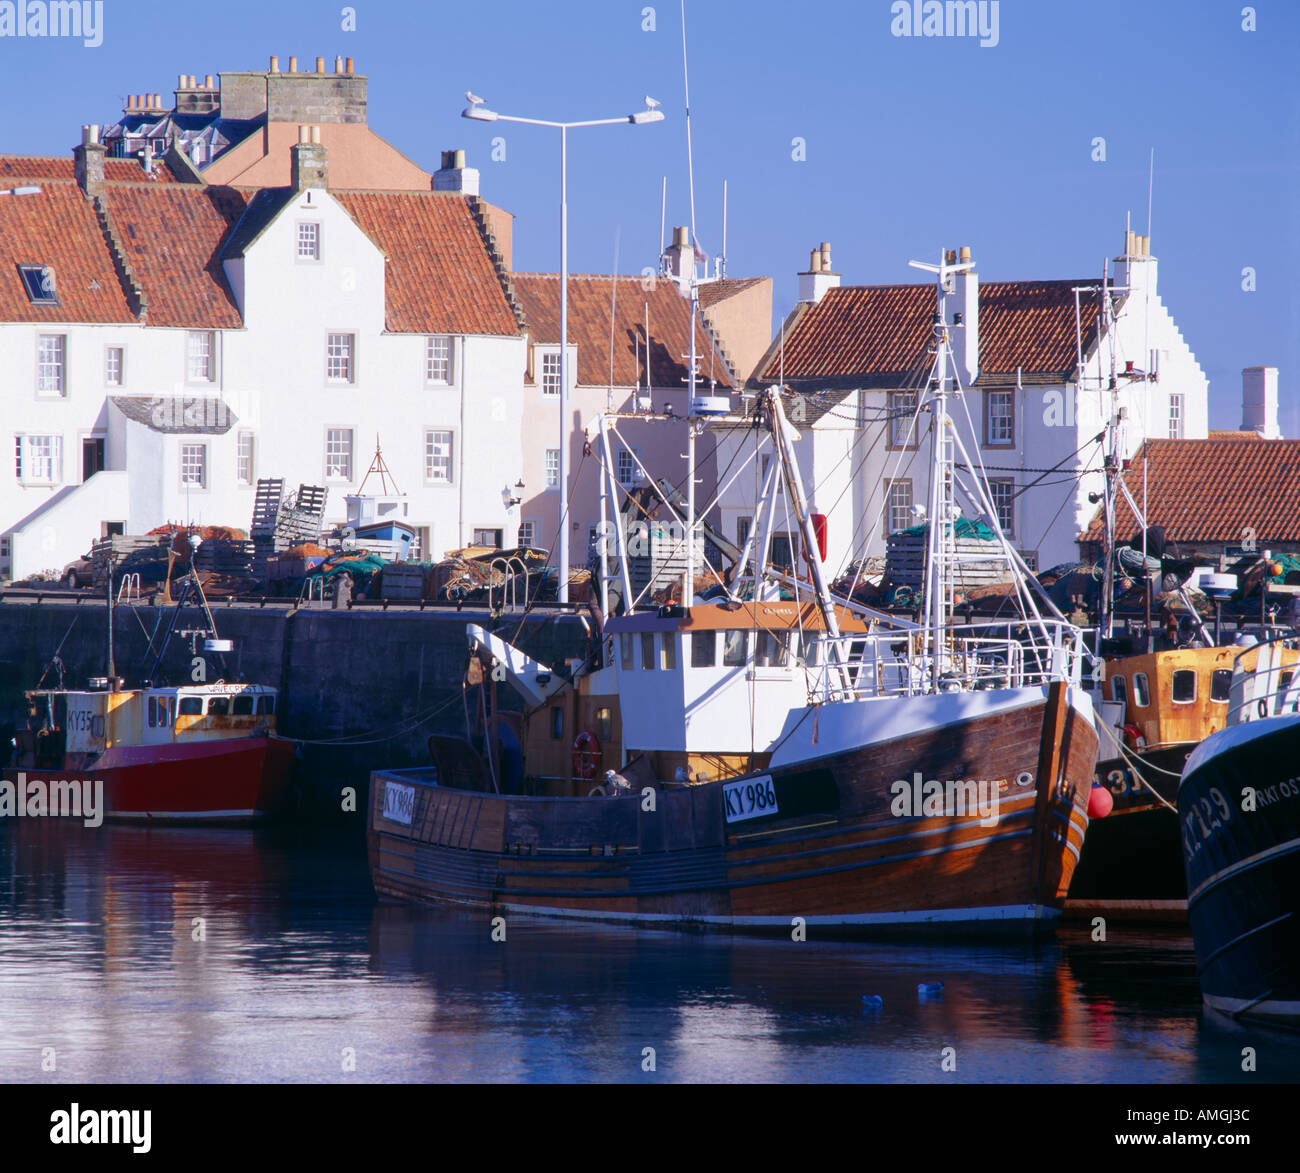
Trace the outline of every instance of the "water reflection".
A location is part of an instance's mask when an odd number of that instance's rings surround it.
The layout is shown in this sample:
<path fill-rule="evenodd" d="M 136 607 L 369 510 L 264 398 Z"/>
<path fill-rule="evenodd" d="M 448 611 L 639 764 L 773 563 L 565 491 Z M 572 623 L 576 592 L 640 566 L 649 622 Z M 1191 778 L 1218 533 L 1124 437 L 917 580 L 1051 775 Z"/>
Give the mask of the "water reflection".
<path fill-rule="evenodd" d="M 79 826 L 51 820 L 14 820 L 0 827 L 0 1079 L 15 1081 L 413 1081 L 417 1080 L 1035 1082 L 1296 1080 L 1300 1075 L 1300 1038 L 1203 1019 L 1188 934 L 1112 927 L 1104 944 L 1071 927 L 1045 942 L 980 945 L 801 943 L 509 919 L 506 941 L 494 941 L 487 915 L 373 902 L 361 840 L 342 834 Z M 1242 1071 L 1242 1047 L 1256 1047 L 1258 1074 Z M 918 983 L 943 982 L 941 996 L 919 999 Z"/>

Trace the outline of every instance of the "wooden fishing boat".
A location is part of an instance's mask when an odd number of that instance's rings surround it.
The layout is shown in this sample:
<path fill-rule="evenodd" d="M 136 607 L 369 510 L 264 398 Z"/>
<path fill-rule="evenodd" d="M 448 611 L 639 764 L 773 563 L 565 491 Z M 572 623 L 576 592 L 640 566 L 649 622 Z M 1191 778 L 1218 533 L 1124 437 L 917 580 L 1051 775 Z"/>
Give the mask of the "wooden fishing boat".
<path fill-rule="evenodd" d="M 1252 670 L 1237 664 L 1228 727 L 1208 738 L 1189 758 L 1177 795 L 1188 890 L 1188 913 L 1205 1005 L 1238 1018 L 1300 1025 L 1300 775 L 1300 683 L 1278 653 L 1288 649 L 1281 640 L 1262 645 Z"/>
<path fill-rule="evenodd" d="M 791 429 L 775 387 L 763 399 L 764 440 L 775 454 L 755 530 L 720 602 L 693 598 L 696 514 L 690 492 L 684 519 L 664 500 L 687 550 L 681 606 L 623 613 L 600 624 L 611 583 L 634 601 L 622 526 L 600 551 L 601 606 L 586 662 L 563 670 L 539 663 L 486 629 L 470 626 L 469 695 L 475 698 L 484 753 L 466 741 L 432 739 L 430 768 L 373 772 L 368 826 L 372 880 L 380 896 L 461 904 L 498 911 L 783 932 L 814 926 L 839 933 L 911 929 L 1029 931 L 1045 927 L 1059 914 L 1083 840 L 1098 739 L 1091 699 L 1081 684 L 1082 633 L 1062 618 L 1043 618 L 1004 536 L 1001 549 L 1020 576 L 1022 621 L 960 626 L 953 623 L 952 523 L 931 527 L 924 622 L 918 625 L 831 597 L 821 562 L 821 534 L 803 493 Z M 951 368 L 942 292 L 952 268 L 942 265 L 933 375 L 927 382 L 937 469 L 929 517 L 952 518 L 952 467 L 961 446 L 945 416 Z M 756 558 L 747 598 L 738 590 L 753 550 L 765 549 L 781 491 L 801 533 L 808 579 L 779 574 Z M 608 499 L 618 501 L 609 454 L 615 416 L 598 421 Z M 523 714 L 504 714 L 494 701 L 499 681 L 523 698 Z M 706 422 L 701 411 L 687 425 L 687 485 L 693 484 L 694 435 Z M 711 415 L 707 425 L 753 429 L 754 420 Z M 781 601 L 771 588 L 783 583 L 796 597 Z"/>

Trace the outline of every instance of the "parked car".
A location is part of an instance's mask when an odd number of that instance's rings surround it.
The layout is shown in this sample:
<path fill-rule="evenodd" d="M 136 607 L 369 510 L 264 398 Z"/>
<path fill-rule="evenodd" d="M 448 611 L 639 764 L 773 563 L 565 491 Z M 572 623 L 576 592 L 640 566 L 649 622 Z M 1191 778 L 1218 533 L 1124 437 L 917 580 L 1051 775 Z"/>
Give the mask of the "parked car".
<path fill-rule="evenodd" d="M 94 572 L 90 551 L 85 555 L 67 564 L 60 573 L 60 582 L 69 589 L 77 589 L 81 587 L 88 587 L 93 584 Z"/>

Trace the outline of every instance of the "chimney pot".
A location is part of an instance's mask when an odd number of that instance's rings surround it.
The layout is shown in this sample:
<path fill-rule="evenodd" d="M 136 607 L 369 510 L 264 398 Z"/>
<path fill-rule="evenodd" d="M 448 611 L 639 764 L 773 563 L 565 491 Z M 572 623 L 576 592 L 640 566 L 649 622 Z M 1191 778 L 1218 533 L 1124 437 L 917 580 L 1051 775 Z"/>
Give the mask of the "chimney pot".
<path fill-rule="evenodd" d="M 214 79 L 213 75 L 205 75 L 205 88 L 210 89 L 214 89 Z"/>
<path fill-rule="evenodd" d="M 969 246 L 962 246 L 959 251 L 959 262 L 966 263 L 971 260 L 971 250 Z"/>
<path fill-rule="evenodd" d="M 348 56 L 345 60 L 345 70 L 346 74 L 351 75 L 354 70 L 354 59 Z"/>
<path fill-rule="evenodd" d="M 297 56 L 290 56 L 289 59 L 288 72 L 292 74 L 297 72 Z"/>
<path fill-rule="evenodd" d="M 182 89 L 186 88 L 187 82 L 187 75 L 178 75 L 177 89 Z"/>
<path fill-rule="evenodd" d="M 816 273 L 820 272 L 822 268 L 821 263 L 821 254 L 820 249 L 814 249 L 810 251 L 809 273 Z"/>
<path fill-rule="evenodd" d="M 274 73 L 279 73 L 279 58 L 275 55 L 270 56 L 269 68 L 269 72 Z"/>
<path fill-rule="evenodd" d="M 325 73 L 325 58 L 319 55 L 316 59 L 316 64 L 315 69 L 316 73 L 321 74 Z"/>
<path fill-rule="evenodd" d="M 311 143 L 314 145 L 320 145 L 321 141 L 321 129 L 319 125 L 313 125 L 311 128 Z"/>
<path fill-rule="evenodd" d="M 343 56 L 336 56 L 335 60 L 334 71 L 338 75 L 343 72 Z"/>
<path fill-rule="evenodd" d="M 950 264 L 955 264 L 957 259 L 957 252 L 953 249 L 945 250 L 945 263 Z"/>
<path fill-rule="evenodd" d="M 820 246 L 821 268 L 823 272 L 831 272 L 831 250 L 829 242 L 821 242 Z"/>

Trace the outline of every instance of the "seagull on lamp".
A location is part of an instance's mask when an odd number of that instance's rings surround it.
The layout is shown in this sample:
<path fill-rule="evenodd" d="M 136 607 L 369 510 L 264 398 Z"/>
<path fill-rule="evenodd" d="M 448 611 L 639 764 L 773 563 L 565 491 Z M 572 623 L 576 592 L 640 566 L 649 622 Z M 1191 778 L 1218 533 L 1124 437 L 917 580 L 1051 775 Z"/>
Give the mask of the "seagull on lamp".
<path fill-rule="evenodd" d="M 657 109 L 661 104 L 660 102 L 647 95 L 644 98 L 645 105 L 647 109 Z"/>
<path fill-rule="evenodd" d="M 466 99 L 474 106 L 480 105 L 484 104 L 485 100 L 471 92 L 467 90 L 465 94 Z"/>

